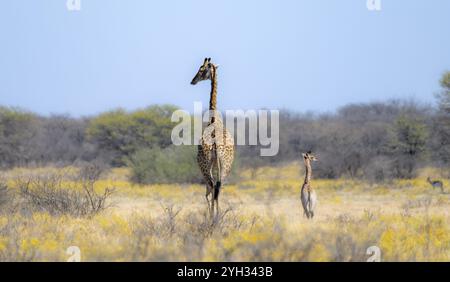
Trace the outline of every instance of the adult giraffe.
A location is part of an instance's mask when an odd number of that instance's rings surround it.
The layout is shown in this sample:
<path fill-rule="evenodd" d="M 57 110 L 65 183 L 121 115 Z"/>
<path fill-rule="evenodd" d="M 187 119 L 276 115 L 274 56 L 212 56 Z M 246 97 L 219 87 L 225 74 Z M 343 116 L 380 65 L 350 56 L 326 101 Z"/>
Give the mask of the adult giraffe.
<path fill-rule="evenodd" d="M 211 80 L 211 87 L 209 109 L 210 113 L 208 125 L 203 132 L 198 148 L 197 161 L 204 178 L 206 185 L 206 199 L 212 217 L 216 206 L 216 214 L 219 214 L 219 202 L 218 202 L 221 185 L 230 172 L 234 157 L 234 141 L 231 135 L 223 126 L 223 122 L 217 109 L 217 66 L 211 63 L 211 58 L 205 58 L 197 73 L 191 82 L 192 86 L 196 84 L 200 81 L 207 80 Z M 212 192 L 212 201 L 208 198 Z"/>

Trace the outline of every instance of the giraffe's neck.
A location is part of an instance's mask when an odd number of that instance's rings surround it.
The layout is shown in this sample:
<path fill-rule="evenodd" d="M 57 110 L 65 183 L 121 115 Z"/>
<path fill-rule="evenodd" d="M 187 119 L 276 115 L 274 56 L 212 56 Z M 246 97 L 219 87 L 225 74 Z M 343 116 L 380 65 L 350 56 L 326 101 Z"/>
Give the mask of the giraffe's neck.
<path fill-rule="evenodd" d="M 216 70 L 215 66 L 212 66 L 211 86 L 210 100 L 209 107 L 210 112 L 213 111 L 213 114 L 210 120 L 210 123 L 213 123 L 215 120 L 215 112 L 217 109 L 217 79 Z"/>
<path fill-rule="evenodd" d="M 304 159 L 305 165 L 305 178 L 304 182 L 305 184 L 309 184 L 311 179 L 312 171 L 311 167 L 310 160 L 306 159 Z"/>

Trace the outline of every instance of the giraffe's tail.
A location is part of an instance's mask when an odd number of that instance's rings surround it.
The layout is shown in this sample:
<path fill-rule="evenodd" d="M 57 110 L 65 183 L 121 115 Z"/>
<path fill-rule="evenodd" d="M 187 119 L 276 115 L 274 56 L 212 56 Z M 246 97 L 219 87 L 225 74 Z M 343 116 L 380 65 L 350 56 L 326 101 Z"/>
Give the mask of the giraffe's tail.
<path fill-rule="evenodd" d="M 217 181 L 215 186 L 214 189 L 214 200 L 217 200 L 219 196 L 221 185 L 221 181 Z"/>
<path fill-rule="evenodd" d="M 216 154 L 217 176 L 216 180 L 217 178 L 216 184 L 214 188 L 214 200 L 216 200 L 217 201 L 219 196 L 221 185 L 222 175 L 222 171 L 221 160 L 217 152 L 217 143 L 216 146 Z"/>

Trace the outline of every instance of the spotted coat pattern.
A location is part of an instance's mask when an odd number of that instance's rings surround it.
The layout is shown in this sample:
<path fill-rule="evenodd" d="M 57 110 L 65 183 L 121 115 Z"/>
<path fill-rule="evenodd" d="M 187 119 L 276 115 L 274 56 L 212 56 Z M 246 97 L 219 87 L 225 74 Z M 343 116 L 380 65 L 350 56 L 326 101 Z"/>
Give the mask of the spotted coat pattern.
<path fill-rule="evenodd" d="M 209 130 L 205 130 L 201 139 L 198 148 L 197 161 L 207 186 L 206 196 L 208 197 L 217 181 L 223 182 L 230 173 L 234 157 L 234 141 L 230 133 L 224 128 L 221 120 L 217 116 L 214 122 L 208 125 Z M 220 165 L 220 175 L 218 175 L 218 165 Z M 221 137 L 220 133 L 216 135 L 214 132 L 223 132 Z"/>

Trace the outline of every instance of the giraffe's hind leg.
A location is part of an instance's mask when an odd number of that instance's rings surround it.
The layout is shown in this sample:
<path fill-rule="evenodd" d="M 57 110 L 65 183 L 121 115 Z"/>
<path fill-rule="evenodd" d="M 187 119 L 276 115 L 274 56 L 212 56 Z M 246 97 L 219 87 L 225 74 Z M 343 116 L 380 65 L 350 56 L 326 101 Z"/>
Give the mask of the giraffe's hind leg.
<path fill-rule="evenodd" d="M 220 211 L 219 207 L 219 203 L 218 199 L 215 200 L 216 204 L 216 208 L 215 215 L 214 219 L 217 220 L 219 219 Z"/>
<path fill-rule="evenodd" d="M 311 218 L 311 215 L 309 211 L 307 210 L 306 209 L 305 214 L 308 220 L 309 219 Z"/>
<path fill-rule="evenodd" d="M 215 205 L 215 201 L 214 196 L 211 201 L 210 216 L 212 220 L 215 218 L 214 215 Z M 213 193 L 214 195 L 214 190 Z"/>
<path fill-rule="evenodd" d="M 207 161 L 204 156 L 203 154 L 199 153 L 198 156 L 198 161 L 203 177 L 204 180 L 206 184 L 204 185 L 206 186 L 205 197 L 207 204 L 208 208 L 208 212 L 211 213 L 212 203 L 213 199 L 212 196 L 213 190 L 213 186 L 212 169 L 210 165 L 208 165 Z"/>
<path fill-rule="evenodd" d="M 214 197 L 211 201 L 212 206 L 211 207 L 210 211 L 211 218 L 213 221 L 214 223 L 219 217 L 220 210 L 219 207 L 219 203 L 218 199 L 214 199 Z"/>
<path fill-rule="evenodd" d="M 208 208 L 209 211 L 211 208 L 211 204 L 210 200 L 209 195 L 211 195 L 211 188 L 210 190 L 208 186 L 206 189 L 206 192 L 205 197 L 207 202 Z"/>
<path fill-rule="evenodd" d="M 211 213 L 211 208 L 212 210 L 213 203 L 212 203 L 214 199 L 213 198 L 213 189 L 212 182 L 209 178 L 206 185 L 206 190 L 205 197 L 207 202 L 208 208 L 209 213 Z"/>
<path fill-rule="evenodd" d="M 214 202 L 213 209 L 213 213 L 215 213 L 216 218 L 219 215 L 220 211 L 219 205 L 219 201 L 220 187 L 221 183 L 219 182 L 217 182 L 215 187 L 213 191 L 213 204 Z M 215 212 L 214 209 L 214 205 L 215 207 Z"/>
<path fill-rule="evenodd" d="M 310 218 L 309 203 L 309 197 L 308 192 L 306 187 L 302 187 L 301 194 L 301 201 L 304 213 L 304 217 L 305 215 L 308 219 Z"/>
<path fill-rule="evenodd" d="M 308 202 L 310 218 L 312 219 L 314 216 L 315 210 L 317 203 L 317 195 L 315 191 L 314 190 L 309 192 L 309 204 Z"/>

